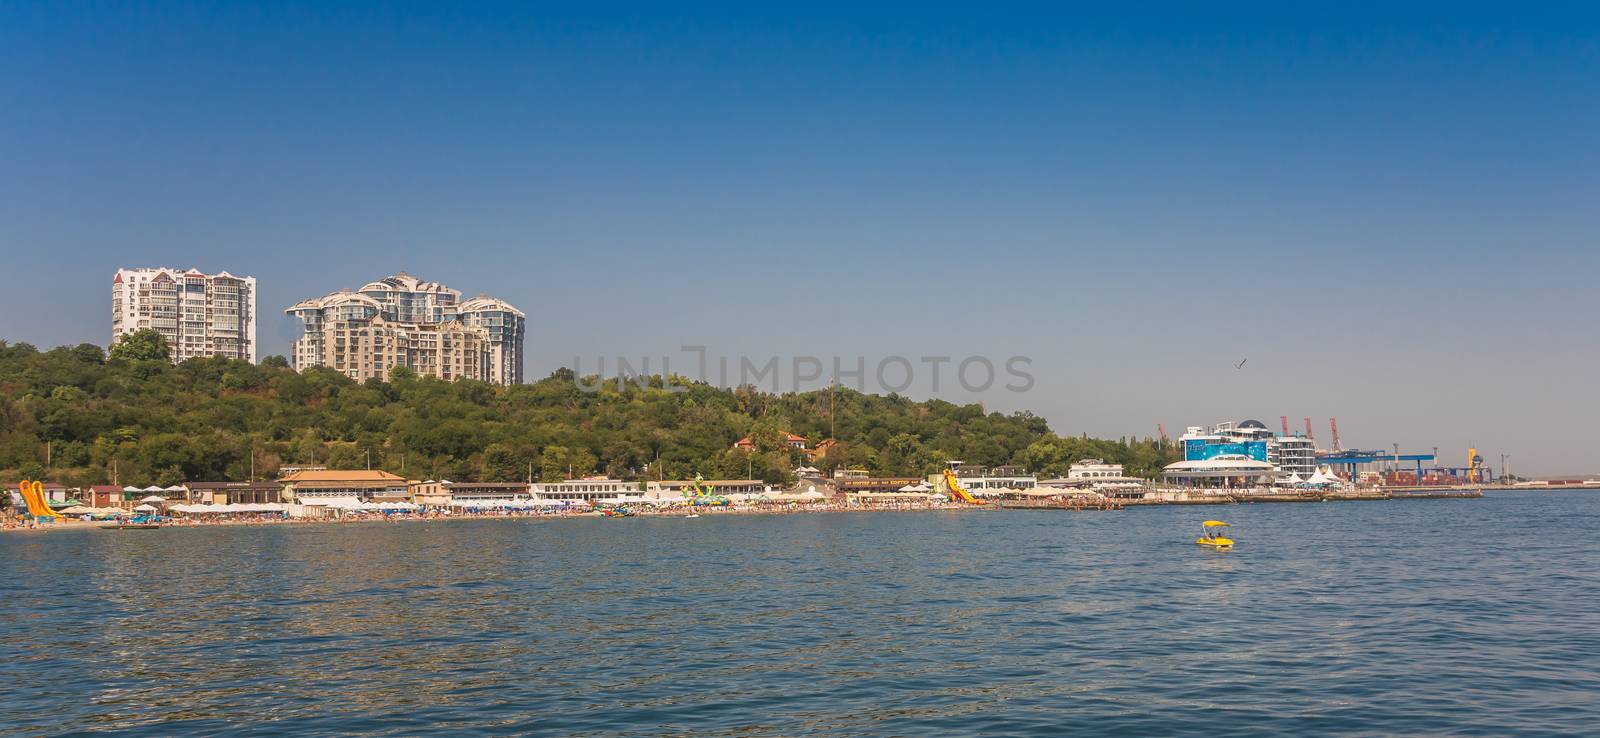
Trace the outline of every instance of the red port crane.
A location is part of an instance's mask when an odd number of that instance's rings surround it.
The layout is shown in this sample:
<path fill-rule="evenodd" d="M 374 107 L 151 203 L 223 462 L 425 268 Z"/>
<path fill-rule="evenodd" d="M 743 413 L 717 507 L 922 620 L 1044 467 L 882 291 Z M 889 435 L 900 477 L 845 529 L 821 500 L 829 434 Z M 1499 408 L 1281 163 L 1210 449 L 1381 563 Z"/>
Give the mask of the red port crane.
<path fill-rule="evenodd" d="M 1289 436 L 1289 429 L 1288 420 L 1287 416 L 1280 416 L 1281 423 L 1282 427 L 1282 433 L 1285 437 Z"/>
<path fill-rule="evenodd" d="M 1311 418 L 1307 417 L 1304 420 L 1306 435 L 1308 439 L 1314 438 Z"/>
<path fill-rule="evenodd" d="M 1341 451 L 1343 450 L 1341 445 L 1336 418 L 1330 418 L 1330 426 L 1332 439 L 1332 450 L 1337 451 Z"/>

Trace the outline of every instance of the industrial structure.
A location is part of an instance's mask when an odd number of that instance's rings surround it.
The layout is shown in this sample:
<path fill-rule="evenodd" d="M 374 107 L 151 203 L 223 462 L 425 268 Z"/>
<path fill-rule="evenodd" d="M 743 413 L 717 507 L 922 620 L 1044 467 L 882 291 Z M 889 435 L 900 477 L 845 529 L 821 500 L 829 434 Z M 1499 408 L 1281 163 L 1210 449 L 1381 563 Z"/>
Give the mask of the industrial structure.
<path fill-rule="evenodd" d="M 1394 486 L 1437 486 L 1487 484 L 1495 481 L 1493 472 L 1475 448 L 1468 449 L 1463 466 L 1438 466 L 1438 451 L 1405 453 L 1398 449 L 1376 451 L 1345 448 L 1336 417 L 1328 419 L 1330 449 L 1318 450 L 1312 435 L 1312 418 L 1304 418 L 1305 433 L 1290 433 L 1289 416 L 1280 417 L 1280 432 L 1275 433 L 1258 420 L 1219 423 L 1211 426 L 1189 426 L 1181 438 L 1184 461 L 1168 467 L 1165 477 L 1171 482 L 1227 486 L 1245 482 L 1245 478 L 1270 479 L 1259 465 L 1265 463 L 1279 480 L 1308 479 L 1319 473 L 1352 483 Z"/>

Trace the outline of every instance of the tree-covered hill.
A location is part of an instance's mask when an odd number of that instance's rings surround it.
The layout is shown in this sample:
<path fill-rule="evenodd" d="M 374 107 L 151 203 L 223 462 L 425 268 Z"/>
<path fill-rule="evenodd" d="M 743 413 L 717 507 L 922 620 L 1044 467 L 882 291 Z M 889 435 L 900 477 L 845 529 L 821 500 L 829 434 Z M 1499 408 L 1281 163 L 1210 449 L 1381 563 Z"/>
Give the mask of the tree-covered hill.
<path fill-rule="evenodd" d="M 278 356 L 258 364 L 226 359 L 194 359 L 175 366 L 164 360 L 165 345 L 124 341 L 107 354 L 92 343 L 46 351 L 0 342 L 0 480 L 44 478 L 74 486 L 112 482 L 140 485 L 272 477 L 282 463 L 317 463 L 339 468 L 381 468 L 412 478 L 501 481 L 602 474 L 620 478 L 744 478 L 748 472 L 771 482 L 787 481 L 805 458 L 782 443 L 785 430 L 804 436 L 813 444 L 835 436 L 838 444 L 816 465 L 828 470 L 844 464 L 887 476 L 937 471 L 950 458 L 981 465 L 1022 464 L 1043 476 L 1062 475 L 1071 461 L 1094 456 L 1129 464 L 1129 472 L 1149 474 L 1170 460 L 1171 449 L 1149 440 L 1128 442 L 1056 437 L 1039 416 L 985 412 L 981 406 L 863 394 L 847 389 L 776 395 L 746 387 L 730 390 L 677 378 L 687 391 L 666 391 L 658 378 L 647 388 L 608 382 L 596 393 L 582 390 L 568 369 L 531 384 L 500 387 L 473 381 L 445 382 L 398 372 L 388 381 L 359 384 L 334 371 L 316 368 L 297 374 Z M 756 444 L 755 451 L 733 450 L 733 443 L 748 434 Z"/>

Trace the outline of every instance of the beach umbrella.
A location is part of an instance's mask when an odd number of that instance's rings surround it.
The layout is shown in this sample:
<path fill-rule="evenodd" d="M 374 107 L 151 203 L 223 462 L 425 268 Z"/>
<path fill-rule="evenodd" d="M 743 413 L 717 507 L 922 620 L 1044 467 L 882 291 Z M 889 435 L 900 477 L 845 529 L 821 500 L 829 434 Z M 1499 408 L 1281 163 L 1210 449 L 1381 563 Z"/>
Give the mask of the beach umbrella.
<path fill-rule="evenodd" d="M 137 487 L 131 486 L 126 486 L 121 490 L 125 493 L 136 493 L 144 491 L 143 489 Z"/>
<path fill-rule="evenodd" d="M 166 501 L 166 498 L 156 495 L 151 495 L 139 500 L 143 503 L 162 503 Z"/>
<path fill-rule="evenodd" d="M 157 511 L 157 508 L 151 505 L 147 504 L 142 504 L 134 508 L 134 511 L 139 512 L 153 512 Z"/>

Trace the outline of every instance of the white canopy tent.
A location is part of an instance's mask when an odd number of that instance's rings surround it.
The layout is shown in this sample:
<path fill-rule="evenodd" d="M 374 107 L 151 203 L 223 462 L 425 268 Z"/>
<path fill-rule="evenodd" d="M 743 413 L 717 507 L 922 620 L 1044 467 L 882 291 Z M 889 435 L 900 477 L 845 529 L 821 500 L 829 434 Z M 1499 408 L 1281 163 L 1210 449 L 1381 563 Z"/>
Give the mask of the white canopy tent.
<path fill-rule="evenodd" d="M 180 504 L 172 506 L 172 511 L 188 514 L 228 514 L 274 512 L 287 512 L 287 506 L 281 503 L 235 503 L 231 504 Z"/>
<path fill-rule="evenodd" d="M 363 511 L 374 511 L 378 512 L 395 511 L 413 511 L 419 509 L 419 506 L 409 502 L 404 501 L 386 502 L 377 502 L 376 501 L 363 503 L 358 508 Z"/>
<path fill-rule="evenodd" d="M 1319 468 L 1306 483 L 1315 486 L 1322 486 L 1343 484 L 1343 480 L 1332 474 L 1325 468 Z"/>

